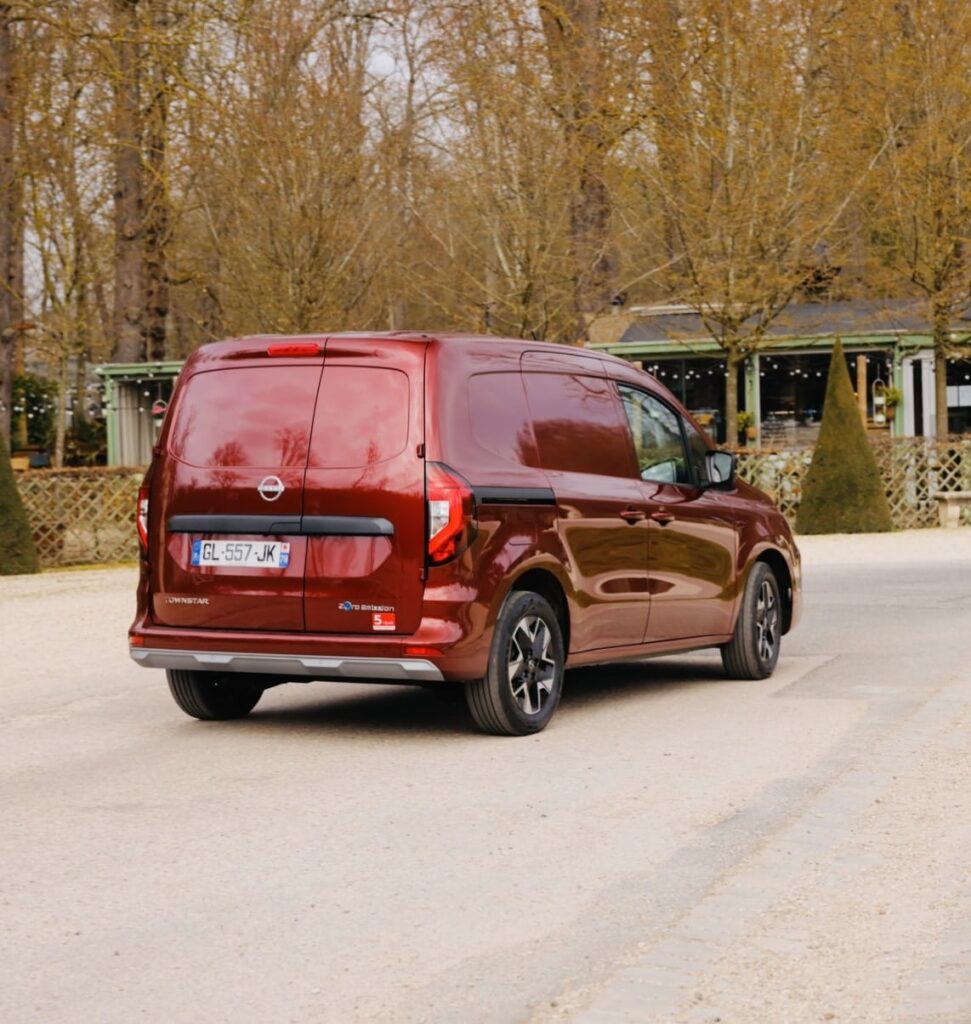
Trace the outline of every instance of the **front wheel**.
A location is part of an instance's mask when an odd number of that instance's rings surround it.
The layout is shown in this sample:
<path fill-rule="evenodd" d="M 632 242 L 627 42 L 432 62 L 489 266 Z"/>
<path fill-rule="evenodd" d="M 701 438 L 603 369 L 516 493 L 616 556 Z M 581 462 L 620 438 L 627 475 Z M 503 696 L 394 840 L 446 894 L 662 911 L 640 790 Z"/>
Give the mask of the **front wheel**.
<path fill-rule="evenodd" d="M 262 695 L 263 688 L 244 676 L 218 672 L 166 669 L 166 676 L 171 693 L 178 706 L 189 716 L 202 720 L 228 720 L 243 717 L 253 709 Z"/>
<path fill-rule="evenodd" d="M 466 684 L 466 700 L 473 719 L 483 731 L 500 735 L 526 735 L 540 731 L 548 724 L 558 704 L 562 689 L 565 654 L 561 626 L 550 604 L 540 595 L 528 591 L 512 592 L 502 606 L 494 628 L 486 677 Z"/>
<path fill-rule="evenodd" d="M 770 567 L 763 562 L 754 563 L 747 579 L 732 640 L 721 648 L 723 666 L 729 678 L 750 680 L 767 678 L 774 671 L 780 652 L 782 618 L 778 582 Z"/>

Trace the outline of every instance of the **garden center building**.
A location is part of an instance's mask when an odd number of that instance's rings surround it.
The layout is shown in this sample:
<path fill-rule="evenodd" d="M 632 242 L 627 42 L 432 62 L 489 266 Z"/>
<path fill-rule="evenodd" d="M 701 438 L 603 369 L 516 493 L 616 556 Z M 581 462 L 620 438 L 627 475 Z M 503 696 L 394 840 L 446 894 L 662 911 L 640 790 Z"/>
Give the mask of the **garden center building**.
<path fill-rule="evenodd" d="M 851 302 L 810 303 L 788 307 L 770 326 L 760 350 L 746 360 L 739 375 L 739 408 L 752 412 L 761 445 L 779 447 L 813 443 L 818 432 L 832 346 L 836 337 L 841 339 L 855 388 L 865 380 L 868 419 L 872 427 L 900 436 L 931 436 L 936 434 L 932 338 L 921 304 L 912 300 L 863 300 Z M 590 327 L 594 339 L 589 346 L 634 361 L 656 375 L 708 428 L 713 437 L 724 443 L 724 356 L 696 313 L 687 306 L 636 307 L 597 321 Z M 971 433 L 971 312 L 952 324 L 952 345 L 947 367 L 950 433 Z M 903 398 L 892 419 L 885 414 L 881 394 L 888 388 L 897 388 Z"/>
<path fill-rule="evenodd" d="M 868 421 L 872 429 L 898 436 L 933 436 L 936 432 L 932 338 L 919 302 L 911 300 L 863 300 L 851 302 L 810 303 L 788 307 L 770 326 L 760 351 L 746 360 L 739 375 L 739 408 L 753 413 L 758 444 L 780 448 L 812 444 L 818 432 L 832 346 L 836 337 L 841 339 L 855 387 L 865 380 Z M 714 438 L 724 444 L 724 357 L 696 314 L 686 306 L 636 307 L 593 321 L 589 346 L 635 362 L 656 375 L 707 428 Z M 104 383 L 109 465 L 147 465 L 181 362 L 102 365 L 97 371 Z M 952 325 L 953 350 L 947 362 L 949 427 L 951 433 L 971 433 L 971 315 L 970 311 Z M 878 397 L 889 386 L 900 391 L 901 403 L 891 418 Z"/>

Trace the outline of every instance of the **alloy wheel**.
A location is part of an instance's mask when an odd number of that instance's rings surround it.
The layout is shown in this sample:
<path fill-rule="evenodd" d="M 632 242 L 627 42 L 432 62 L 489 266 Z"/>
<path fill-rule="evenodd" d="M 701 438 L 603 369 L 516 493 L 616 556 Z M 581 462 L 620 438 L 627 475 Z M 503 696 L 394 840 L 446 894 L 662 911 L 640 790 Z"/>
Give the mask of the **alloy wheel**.
<path fill-rule="evenodd" d="M 764 664 L 771 662 L 775 654 L 778 638 L 778 604 L 775 589 L 769 579 L 764 579 L 761 584 L 756 601 L 755 620 L 757 639 L 758 656 Z"/>
<path fill-rule="evenodd" d="M 556 663 L 552 655 L 552 634 L 546 623 L 537 615 L 527 615 L 521 619 L 511 633 L 508 651 L 508 676 L 513 696 L 521 710 L 526 714 L 532 715 L 540 712 L 552 692 L 556 676 Z"/>

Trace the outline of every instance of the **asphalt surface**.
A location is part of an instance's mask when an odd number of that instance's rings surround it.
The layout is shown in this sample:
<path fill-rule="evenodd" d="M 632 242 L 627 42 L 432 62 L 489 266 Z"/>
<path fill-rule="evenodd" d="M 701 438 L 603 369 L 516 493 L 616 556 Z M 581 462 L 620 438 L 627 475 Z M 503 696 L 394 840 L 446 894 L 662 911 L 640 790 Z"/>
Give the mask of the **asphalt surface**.
<path fill-rule="evenodd" d="M 0 579 L 0 965 L 0 1022 L 59 1022 L 596 1022 L 969 1024 L 971 1009 L 971 529 L 867 538 L 809 538 L 805 543 L 807 608 L 772 680 L 728 683 L 716 655 L 696 654 L 569 673 L 562 705 L 547 732 L 525 740 L 476 734 L 462 706 L 421 690 L 333 684 L 292 685 L 269 691 L 248 720 L 203 724 L 182 716 L 169 697 L 162 673 L 130 664 L 125 645 L 135 575 L 128 568 Z"/>

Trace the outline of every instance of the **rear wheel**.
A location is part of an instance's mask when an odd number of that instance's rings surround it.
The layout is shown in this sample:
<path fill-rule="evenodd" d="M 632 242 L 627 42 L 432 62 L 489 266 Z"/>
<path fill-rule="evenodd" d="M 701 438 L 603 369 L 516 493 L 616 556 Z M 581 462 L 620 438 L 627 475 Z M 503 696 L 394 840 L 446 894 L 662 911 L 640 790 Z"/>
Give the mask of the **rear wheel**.
<path fill-rule="evenodd" d="M 244 717 L 254 708 L 263 693 L 263 688 L 246 677 L 229 673 L 183 670 L 166 670 L 167 681 L 174 700 L 185 713 L 200 720 L 226 720 Z"/>
<path fill-rule="evenodd" d="M 747 579 L 732 641 L 721 648 L 722 661 L 727 675 L 735 679 L 762 679 L 772 675 L 780 653 L 782 616 L 778 583 L 770 567 L 759 561 L 752 568 Z"/>
<path fill-rule="evenodd" d="M 550 604 L 537 593 L 523 591 L 510 593 L 503 605 L 495 625 L 486 677 L 466 684 L 466 702 L 477 725 L 486 732 L 502 735 L 526 735 L 540 731 L 548 724 L 558 704 L 562 689 L 565 654 L 560 624 Z"/>

